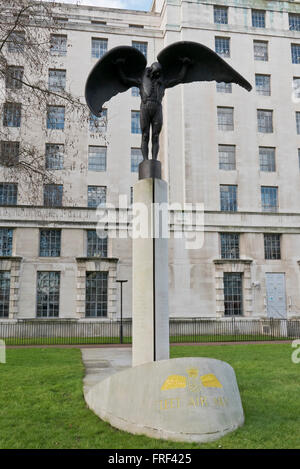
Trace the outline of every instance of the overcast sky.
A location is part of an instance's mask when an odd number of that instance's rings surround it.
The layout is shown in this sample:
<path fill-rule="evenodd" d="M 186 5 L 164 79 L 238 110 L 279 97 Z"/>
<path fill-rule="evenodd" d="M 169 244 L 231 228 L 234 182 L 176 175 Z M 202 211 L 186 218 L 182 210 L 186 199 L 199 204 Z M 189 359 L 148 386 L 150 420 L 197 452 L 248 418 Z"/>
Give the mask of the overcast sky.
<path fill-rule="evenodd" d="M 148 11 L 152 3 L 152 0 L 78 0 L 80 1 L 72 0 L 57 0 L 58 2 L 75 4 L 78 3 L 82 5 L 91 5 L 100 7 L 121 8 L 137 10 L 141 10 Z"/>

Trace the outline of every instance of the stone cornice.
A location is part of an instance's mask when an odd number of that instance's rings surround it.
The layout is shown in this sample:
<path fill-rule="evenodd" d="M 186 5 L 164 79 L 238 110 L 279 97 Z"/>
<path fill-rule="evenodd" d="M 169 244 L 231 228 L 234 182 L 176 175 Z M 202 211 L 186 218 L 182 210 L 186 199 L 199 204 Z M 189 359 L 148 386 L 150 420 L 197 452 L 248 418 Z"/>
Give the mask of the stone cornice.
<path fill-rule="evenodd" d="M 215 264 L 250 264 L 254 261 L 251 259 L 214 259 L 213 262 Z"/>

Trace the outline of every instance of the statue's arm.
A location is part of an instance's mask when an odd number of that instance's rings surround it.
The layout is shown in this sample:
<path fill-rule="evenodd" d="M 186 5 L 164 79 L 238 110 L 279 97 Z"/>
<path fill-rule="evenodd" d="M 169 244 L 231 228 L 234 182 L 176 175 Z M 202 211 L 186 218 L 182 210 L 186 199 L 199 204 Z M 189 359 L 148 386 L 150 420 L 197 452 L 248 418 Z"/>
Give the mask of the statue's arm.
<path fill-rule="evenodd" d="M 139 86 L 141 83 L 139 79 L 135 78 L 128 77 L 124 72 L 123 67 L 125 60 L 126 59 L 117 59 L 115 62 L 116 68 L 120 79 L 125 86 Z"/>
<path fill-rule="evenodd" d="M 186 57 L 181 59 L 182 65 L 179 74 L 175 77 L 169 80 L 165 83 L 165 86 L 166 88 L 175 86 L 176 85 L 182 83 L 186 75 L 188 69 L 191 64 L 192 66 L 192 61 L 188 58 Z"/>

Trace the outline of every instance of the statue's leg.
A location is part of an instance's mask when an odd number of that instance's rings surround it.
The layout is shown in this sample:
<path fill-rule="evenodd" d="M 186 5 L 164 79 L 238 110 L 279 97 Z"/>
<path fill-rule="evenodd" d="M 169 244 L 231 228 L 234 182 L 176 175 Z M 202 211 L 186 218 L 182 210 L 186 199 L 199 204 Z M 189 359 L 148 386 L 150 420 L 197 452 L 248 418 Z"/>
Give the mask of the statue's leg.
<path fill-rule="evenodd" d="M 163 120 L 162 111 L 162 107 L 163 106 L 159 105 L 155 114 L 152 124 L 152 158 L 156 160 L 158 156 L 159 150 L 159 136 L 162 128 Z"/>
<path fill-rule="evenodd" d="M 142 151 L 143 159 L 148 159 L 149 149 L 150 127 L 150 119 L 146 103 L 141 105 L 140 114 L 140 122 L 142 134 L 141 151 Z"/>

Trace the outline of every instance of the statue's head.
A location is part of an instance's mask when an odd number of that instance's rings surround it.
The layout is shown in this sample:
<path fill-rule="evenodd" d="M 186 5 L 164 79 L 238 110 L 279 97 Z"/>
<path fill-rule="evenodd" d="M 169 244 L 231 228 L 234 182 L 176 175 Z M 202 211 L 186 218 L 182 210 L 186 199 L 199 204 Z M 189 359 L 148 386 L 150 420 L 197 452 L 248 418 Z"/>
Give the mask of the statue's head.
<path fill-rule="evenodd" d="M 149 69 L 149 74 L 152 79 L 155 78 L 157 78 L 156 79 L 160 77 L 162 73 L 162 67 L 159 62 L 154 62 Z"/>

